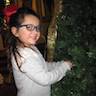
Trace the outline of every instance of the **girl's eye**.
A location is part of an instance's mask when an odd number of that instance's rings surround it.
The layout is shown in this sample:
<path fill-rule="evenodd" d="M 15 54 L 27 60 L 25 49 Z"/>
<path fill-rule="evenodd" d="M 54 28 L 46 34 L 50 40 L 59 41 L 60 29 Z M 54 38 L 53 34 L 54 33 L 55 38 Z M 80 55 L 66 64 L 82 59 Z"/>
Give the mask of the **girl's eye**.
<path fill-rule="evenodd" d="M 32 31 L 33 31 L 35 27 L 32 25 L 28 25 L 26 26 L 27 30 Z"/>
<path fill-rule="evenodd" d="M 36 31 L 39 32 L 40 32 L 40 26 L 39 24 L 36 28 Z"/>

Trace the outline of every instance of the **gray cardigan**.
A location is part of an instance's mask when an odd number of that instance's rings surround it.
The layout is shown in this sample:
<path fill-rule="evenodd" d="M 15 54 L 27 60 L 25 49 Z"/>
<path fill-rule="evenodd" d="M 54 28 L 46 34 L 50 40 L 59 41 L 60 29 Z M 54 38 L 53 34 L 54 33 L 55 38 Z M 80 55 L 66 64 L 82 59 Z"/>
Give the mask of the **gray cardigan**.
<path fill-rule="evenodd" d="M 68 69 L 69 71 L 70 69 L 70 68 L 68 64 L 64 63 L 64 61 L 58 62 L 46 62 L 41 54 L 38 49 L 34 46 L 32 46 L 32 49 L 28 48 L 19 48 L 19 51 L 22 57 L 17 59 L 19 60 L 18 61 L 21 66 L 22 73 L 20 70 L 19 70 L 17 66 L 13 56 L 12 57 L 12 61 L 13 73 L 15 81 L 17 88 L 18 92 L 17 90 L 17 96 L 50 96 L 50 85 L 62 79 L 65 75 Z"/>

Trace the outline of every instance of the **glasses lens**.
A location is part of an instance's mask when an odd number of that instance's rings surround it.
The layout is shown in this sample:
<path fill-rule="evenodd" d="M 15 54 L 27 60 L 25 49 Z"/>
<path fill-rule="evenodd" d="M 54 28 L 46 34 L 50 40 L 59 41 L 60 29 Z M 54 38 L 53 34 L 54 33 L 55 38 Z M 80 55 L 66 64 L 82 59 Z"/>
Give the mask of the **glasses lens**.
<path fill-rule="evenodd" d="M 34 30 L 35 26 L 31 24 L 27 24 L 29 25 L 26 25 L 27 30 L 32 31 Z"/>
<path fill-rule="evenodd" d="M 39 25 L 35 27 L 37 32 L 40 32 L 40 25 Z"/>

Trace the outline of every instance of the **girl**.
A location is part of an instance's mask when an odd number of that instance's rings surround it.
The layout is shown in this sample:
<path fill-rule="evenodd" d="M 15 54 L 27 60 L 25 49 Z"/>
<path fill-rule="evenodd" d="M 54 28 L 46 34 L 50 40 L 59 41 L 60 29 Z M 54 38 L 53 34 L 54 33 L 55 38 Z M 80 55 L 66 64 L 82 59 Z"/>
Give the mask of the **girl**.
<path fill-rule="evenodd" d="M 68 69 L 69 70 L 70 70 L 72 66 L 72 63 L 68 61 L 54 62 L 46 62 L 41 54 L 35 45 L 38 40 L 40 36 L 40 19 L 38 15 L 33 11 L 31 9 L 22 7 L 23 8 L 19 8 L 16 13 L 15 13 L 11 16 L 9 24 L 10 32 L 8 32 L 7 36 L 7 40 L 9 47 L 9 54 L 12 65 L 13 73 L 17 89 L 17 96 L 50 96 L 50 85 L 62 79 L 65 75 Z"/>

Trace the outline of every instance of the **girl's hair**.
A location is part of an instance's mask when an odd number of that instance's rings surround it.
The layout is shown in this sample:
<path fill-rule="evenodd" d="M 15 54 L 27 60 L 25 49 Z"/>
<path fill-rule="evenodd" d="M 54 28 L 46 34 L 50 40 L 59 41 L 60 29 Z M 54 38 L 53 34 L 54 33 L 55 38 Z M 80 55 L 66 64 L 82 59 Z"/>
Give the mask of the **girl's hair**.
<path fill-rule="evenodd" d="M 16 12 L 17 13 L 12 14 L 10 17 L 9 24 L 8 22 L 9 26 L 9 30 L 10 31 L 6 32 L 6 41 L 8 44 L 8 55 L 10 62 L 11 60 L 11 53 L 13 55 L 16 61 L 18 68 L 20 69 L 21 66 L 18 64 L 17 55 L 21 57 L 21 56 L 18 50 L 17 46 L 18 42 L 21 43 L 23 42 L 20 42 L 20 40 L 12 34 L 11 29 L 13 27 L 17 27 L 18 29 L 18 26 L 22 24 L 23 21 L 24 23 L 24 17 L 27 15 L 32 15 L 38 18 L 39 19 L 40 19 L 39 15 L 36 13 L 31 9 L 26 7 L 21 7 L 23 8 L 19 8 Z"/>

